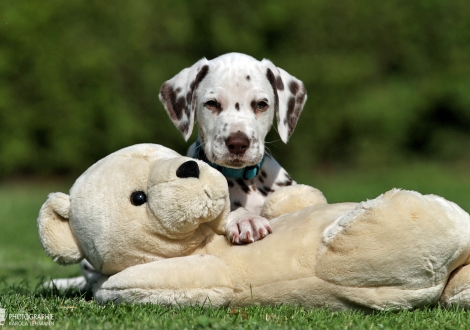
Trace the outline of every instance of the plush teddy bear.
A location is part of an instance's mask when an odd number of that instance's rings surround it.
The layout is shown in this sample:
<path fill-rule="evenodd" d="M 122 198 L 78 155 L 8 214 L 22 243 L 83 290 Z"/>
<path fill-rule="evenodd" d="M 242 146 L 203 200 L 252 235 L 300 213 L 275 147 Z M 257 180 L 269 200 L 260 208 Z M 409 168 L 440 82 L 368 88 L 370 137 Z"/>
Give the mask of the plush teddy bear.
<path fill-rule="evenodd" d="M 225 225 L 230 219 L 227 182 L 220 173 L 203 162 L 184 157 L 160 145 L 140 144 L 117 151 L 94 164 L 75 183 L 68 194 L 52 193 L 42 207 L 38 219 L 39 237 L 47 254 L 60 264 L 74 264 L 85 258 L 103 274 L 93 289 L 96 301 L 145 302 L 168 305 L 204 304 L 208 306 L 242 306 L 257 303 L 264 305 L 300 304 L 306 307 L 328 307 L 333 310 L 350 309 L 406 309 L 435 304 L 470 306 L 470 216 L 455 204 L 435 195 L 422 195 L 416 192 L 394 189 L 372 200 L 360 203 L 328 204 L 319 190 L 303 185 L 286 187 L 273 193 L 264 204 L 263 216 L 271 219 L 273 233 L 260 241 L 244 246 L 232 246 L 223 234 Z"/>

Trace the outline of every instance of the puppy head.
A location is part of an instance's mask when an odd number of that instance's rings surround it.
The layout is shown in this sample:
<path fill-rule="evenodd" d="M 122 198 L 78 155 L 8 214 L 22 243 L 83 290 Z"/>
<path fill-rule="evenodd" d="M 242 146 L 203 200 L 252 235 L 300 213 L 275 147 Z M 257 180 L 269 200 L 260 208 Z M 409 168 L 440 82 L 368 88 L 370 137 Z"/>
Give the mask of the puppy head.
<path fill-rule="evenodd" d="M 198 123 L 200 141 L 209 160 L 224 166 L 238 168 L 259 163 L 264 153 L 264 140 L 276 115 L 278 132 L 286 144 L 295 127 L 306 100 L 306 91 L 302 82 L 276 66 L 268 60 L 259 61 L 247 55 L 236 53 L 230 53 L 211 60 L 202 59 L 191 67 L 185 69 L 168 81 L 163 84 L 160 93 L 160 98 L 174 123 L 183 133 L 187 140 L 191 134 L 195 118 Z"/>
<path fill-rule="evenodd" d="M 229 211 L 228 192 L 226 181 L 222 175 L 205 163 L 181 156 L 169 149 L 156 145 L 144 144 L 125 148 L 110 155 L 93 165 L 75 182 L 68 195 L 60 193 L 51 194 L 41 210 L 38 220 L 39 232 L 42 244 L 48 255 L 52 256 L 56 262 L 63 264 L 74 263 L 85 257 L 95 268 L 105 274 L 112 274 L 133 265 L 144 263 L 164 258 L 186 255 L 195 250 L 206 238 L 207 233 L 199 227 L 204 223 L 211 223 L 224 220 Z"/>

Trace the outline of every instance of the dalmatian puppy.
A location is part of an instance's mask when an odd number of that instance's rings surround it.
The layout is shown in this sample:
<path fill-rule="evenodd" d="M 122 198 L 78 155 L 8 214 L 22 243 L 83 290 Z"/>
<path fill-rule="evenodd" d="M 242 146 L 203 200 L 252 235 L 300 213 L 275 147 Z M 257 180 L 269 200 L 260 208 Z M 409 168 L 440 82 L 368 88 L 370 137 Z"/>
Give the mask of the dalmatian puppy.
<path fill-rule="evenodd" d="M 247 244 L 263 238 L 271 232 L 269 221 L 258 214 L 268 194 L 284 186 L 295 184 L 289 175 L 265 149 L 265 138 L 276 116 L 278 132 L 283 142 L 287 142 L 295 127 L 307 97 L 305 88 L 302 82 L 266 59 L 259 61 L 250 56 L 238 53 L 229 53 L 211 60 L 203 58 L 190 67 L 186 68 L 161 86 L 159 97 L 174 124 L 188 141 L 195 122 L 198 127 L 197 141 L 188 149 L 188 156 L 203 160 L 224 174 L 228 183 L 232 210 L 226 229 L 226 235 L 233 244 Z"/>
<path fill-rule="evenodd" d="M 258 215 L 267 195 L 283 186 L 295 184 L 289 175 L 265 149 L 265 138 L 276 116 L 278 132 L 283 142 L 287 142 L 295 127 L 307 97 L 305 88 L 302 82 L 266 59 L 259 61 L 247 55 L 236 53 L 229 53 L 209 61 L 204 58 L 182 71 L 162 85 L 159 96 L 172 121 L 188 141 L 196 121 L 198 125 L 198 137 L 196 142 L 189 147 L 188 156 L 203 160 L 223 173 L 227 179 L 232 209 L 226 229 L 226 235 L 233 244 L 246 244 L 262 239 L 272 231 L 268 220 Z M 85 291 L 89 290 L 101 275 L 84 259 L 80 265 L 83 276 L 66 279 L 55 279 L 45 284 L 48 287 L 55 287 L 59 289 L 77 288 Z"/>

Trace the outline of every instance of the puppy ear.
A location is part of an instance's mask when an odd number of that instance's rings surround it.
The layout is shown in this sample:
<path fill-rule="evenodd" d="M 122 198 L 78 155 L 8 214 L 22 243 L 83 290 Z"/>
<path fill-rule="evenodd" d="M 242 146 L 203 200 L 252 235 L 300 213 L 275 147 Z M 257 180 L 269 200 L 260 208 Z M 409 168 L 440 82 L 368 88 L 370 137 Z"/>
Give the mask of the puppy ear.
<path fill-rule="evenodd" d="M 70 201 L 70 196 L 61 192 L 49 194 L 48 198 L 41 208 L 37 221 L 39 234 L 42 245 L 47 254 L 56 262 L 63 265 L 71 264 L 80 262 L 84 256 L 77 243 L 73 234 L 69 223 Z"/>
<path fill-rule="evenodd" d="M 294 129 L 307 98 L 306 89 L 302 82 L 282 69 L 277 67 L 270 61 L 264 58 L 261 63 L 267 68 L 266 75 L 273 89 L 276 100 L 275 109 L 277 122 L 278 132 L 283 142 L 286 144 Z"/>
<path fill-rule="evenodd" d="M 193 99 L 193 96 L 199 84 L 204 78 L 208 72 L 209 68 L 207 59 L 203 58 L 190 67 L 183 70 L 171 79 L 165 82 L 160 89 L 159 97 L 171 119 L 177 128 L 182 132 L 185 139 L 187 141 L 192 133 L 196 108 L 196 103 Z"/>

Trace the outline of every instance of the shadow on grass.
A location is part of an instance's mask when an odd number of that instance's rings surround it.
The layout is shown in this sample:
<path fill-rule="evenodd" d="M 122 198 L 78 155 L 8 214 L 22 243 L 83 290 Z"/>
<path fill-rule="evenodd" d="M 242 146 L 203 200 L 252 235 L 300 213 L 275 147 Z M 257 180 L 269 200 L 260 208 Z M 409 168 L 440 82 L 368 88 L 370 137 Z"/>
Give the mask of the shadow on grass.
<path fill-rule="evenodd" d="M 83 299 L 90 302 L 93 298 L 93 294 L 91 290 L 86 291 L 73 288 L 63 290 L 59 290 L 51 281 L 48 277 L 41 276 L 37 278 L 37 283 L 33 286 L 31 286 L 28 280 L 24 279 L 17 283 L 7 283 L 6 278 L 1 276 L 0 281 L 0 295 L 19 295 L 28 296 L 32 298 L 40 298 L 47 299 L 52 298 L 69 299 L 76 298 Z M 48 283 L 52 283 L 52 287 L 48 287 Z"/>

